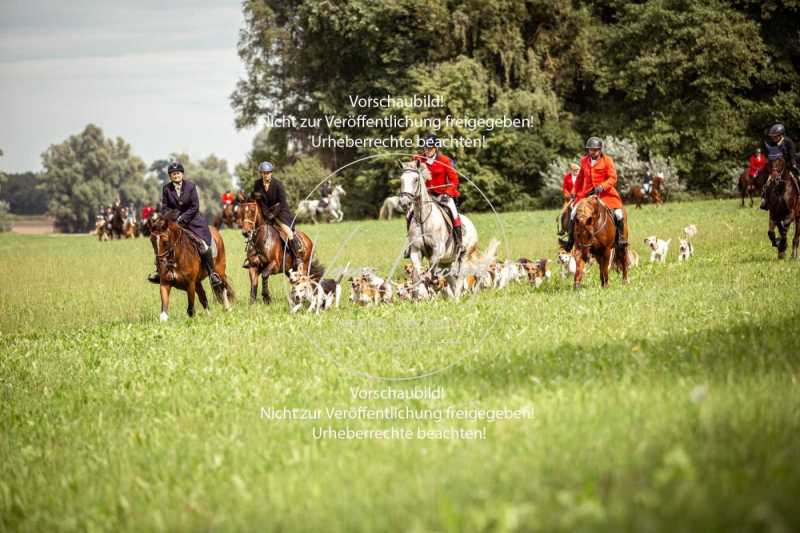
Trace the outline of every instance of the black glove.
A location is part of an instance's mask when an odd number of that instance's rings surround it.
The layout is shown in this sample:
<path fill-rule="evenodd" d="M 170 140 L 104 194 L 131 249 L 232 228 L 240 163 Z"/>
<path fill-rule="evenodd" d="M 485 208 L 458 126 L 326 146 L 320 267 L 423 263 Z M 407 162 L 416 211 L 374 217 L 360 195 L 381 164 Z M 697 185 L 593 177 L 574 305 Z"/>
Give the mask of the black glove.
<path fill-rule="evenodd" d="M 179 216 L 176 220 L 176 223 L 179 225 L 183 226 L 187 223 L 183 216 Z"/>
<path fill-rule="evenodd" d="M 594 194 L 597 195 L 601 194 L 604 190 L 602 186 L 596 186 L 593 190 Z"/>

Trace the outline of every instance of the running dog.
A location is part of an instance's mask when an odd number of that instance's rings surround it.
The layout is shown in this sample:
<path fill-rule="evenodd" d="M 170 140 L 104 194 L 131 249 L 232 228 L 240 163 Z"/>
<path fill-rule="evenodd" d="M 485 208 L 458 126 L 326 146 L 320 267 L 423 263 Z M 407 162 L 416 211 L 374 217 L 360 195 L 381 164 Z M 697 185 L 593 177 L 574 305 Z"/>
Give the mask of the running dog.
<path fill-rule="evenodd" d="M 654 235 L 644 239 L 644 243 L 651 249 L 650 262 L 656 262 L 665 263 L 671 239 L 666 240 L 658 239 Z"/>

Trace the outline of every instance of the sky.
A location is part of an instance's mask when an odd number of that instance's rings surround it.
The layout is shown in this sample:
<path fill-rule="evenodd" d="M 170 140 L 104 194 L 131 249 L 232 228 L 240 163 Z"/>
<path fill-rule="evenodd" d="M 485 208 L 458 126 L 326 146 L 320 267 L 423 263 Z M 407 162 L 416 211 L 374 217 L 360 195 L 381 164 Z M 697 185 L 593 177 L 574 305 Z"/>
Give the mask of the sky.
<path fill-rule="evenodd" d="M 238 0 L 174 0 L 168 3 L 152 0 L 0 0 L 0 148 L 5 153 L 0 159 L 0 169 L 7 172 L 40 171 L 42 152 L 92 123 L 102 128 L 107 137 L 122 137 L 147 164 L 175 152 L 187 152 L 193 159 L 206 157 L 212 153 L 228 160 L 230 170 L 246 156 L 256 129 L 237 131 L 229 98 L 238 79 L 246 74 L 236 51 L 239 29 L 244 25 Z"/>

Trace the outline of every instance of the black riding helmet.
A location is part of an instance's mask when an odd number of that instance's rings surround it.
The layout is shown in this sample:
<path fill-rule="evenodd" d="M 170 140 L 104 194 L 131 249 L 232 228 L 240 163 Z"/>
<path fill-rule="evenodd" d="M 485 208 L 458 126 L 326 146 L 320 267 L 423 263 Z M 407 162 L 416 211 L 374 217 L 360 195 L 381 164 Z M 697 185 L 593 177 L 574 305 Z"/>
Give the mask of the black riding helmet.
<path fill-rule="evenodd" d="M 586 142 L 585 147 L 587 149 L 598 149 L 603 150 L 603 141 L 598 137 L 593 137 L 589 138 Z"/>
<path fill-rule="evenodd" d="M 178 171 L 182 173 L 185 173 L 184 167 L 181 163 L 176 161 L 169 164 L 167 171 L 168 176 L 174 172 Z"/>

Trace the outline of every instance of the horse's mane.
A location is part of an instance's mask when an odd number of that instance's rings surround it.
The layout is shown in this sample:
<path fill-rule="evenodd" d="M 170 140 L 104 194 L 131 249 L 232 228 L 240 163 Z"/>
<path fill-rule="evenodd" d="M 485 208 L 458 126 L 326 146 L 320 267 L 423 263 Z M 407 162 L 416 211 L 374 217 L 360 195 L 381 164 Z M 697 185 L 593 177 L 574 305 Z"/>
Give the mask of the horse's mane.
<path fill-rule="evenodd" d="M 585 223 L 587 219 L 595 214 L 596 200 L 591 202 L 592 198 L 590 197 L 584 199 L 578 203 L 576 210 L 576 219 L 583 223 Z"/>
<path fill-rule="evenodd" d="M 401 167 L 403 170 L 403 172 L 414 171 L 414 172 L 419 171 L 424 179 L 430 179 L 430 172 L 427 166 L 416 160 L 412 161 L 407 161 L 401 162 Z"/>

